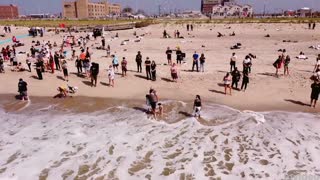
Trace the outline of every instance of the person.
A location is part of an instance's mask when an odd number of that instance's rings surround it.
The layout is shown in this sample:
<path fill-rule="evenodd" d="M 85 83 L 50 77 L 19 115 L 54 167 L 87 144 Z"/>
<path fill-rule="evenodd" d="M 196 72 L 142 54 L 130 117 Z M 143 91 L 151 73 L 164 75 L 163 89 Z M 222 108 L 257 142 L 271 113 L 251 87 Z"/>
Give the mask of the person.
<path fill-rule="evenodd" d="M 142 73 L 142 56 L 140 51 L 139 50 L 136 56 L 137 70 L 138 73 Z"/>
<path fill-rule="evenodd" d="M 109 86 L 114 87 L 114 85 L 115 73 L 112 65 L 110 65 L 108 71 Z"/>
<path fill-rule="evenodd" d="M 36 70 L 38 77 L 39 80 L 43 80 L 42 72 L 43 64 L 43 63 L 39 58 L 36 64 Z"/>
<path fill-rule="evenodd" d="M 289 65 L 291 60 L 289 55 L 287 55 L 284 61 L 284 75 L 289 75 Z"/>
<path fill-rule="evenodd" d="M 31 58 L 28 52 L 26 60 L 27 67 L 28 65 L 29 72 L 31 72 Z"/>
<path fill-rule="evenodd" d="M 27 87 L 28 84 L 21 78 L 20 77 L 18 84 L 18 90 L 21 100 L 28 100 Z"/>
<path fill-rule="evenodd" d="M 79 58 L 79 56 L 76 57 L 75 65 L 77 68 L 78 75 L 82 74 L 82 62 Z"/>
<path fill-rule="evenodd" d="M 226 76 L 225 75 L 223 79 L 225 90 L 225 95 L 227 95 L 227 91 L 229 88 L 230 95 L 232 95 L 231 88 L 231 78 L 230 73 L 227 73 Z"/>
<path fill-rule="evenodd" d="M 0 57 L 0 73 L 5 73 L 4 66 L 4 59 L 1 55 Z"/>
<path fill-rule="evenodd" d="M 91 60 L 91 53 L 89 51 L 89 47 L 87 47 L 86 52 L 86 58 L 90 60 Z"/>
<path fill-rule="evenodd" d="M 193 31 L 193 24 L 191 24 L 190 27 L 191 31 Z"/>
<path fill-rule="evenodd" d="M 151 88 L 149 91 L 150 103 L 152 111 L 152 113 L 154 117 L 155 119 L 156 117 L 156 113 L 157 103 L 159 99 L 157 94 L 155 90 Z"/>
<path fill-rule="evenodd" d="M 171 74 L 171 76 L 174 82 L 177 82 L 178 78 L 178 68 L 176 64 L 174 63 L 173 62 L 171 69 L 170 68 Z"/>
<path fill-rule="evenodd" d="M 316 23 L 314 21 L 312 28 L 314 31 L 316 27 Z"/>
<path fill-rule="evenodd" d="M 163 113 L 164 109 L 162 103 L 158 103 L 158 114 L 161 118 L 163 115 Z"/>
<path fill-rule="evenodd" d="M 151 62 L 149 58 L 150 57 L 147 57 L 145 63 L 146 72 L 147 80 L 151 80 L 152 79 L 151 70 Z"/>
<path fill-rule="evenodd" d="M 206 59 L 203 53 L 202 53 L 200 57 L 200 71 L 203 72 L 204 72 L 204 67 L 205 59 Z"/>
<path fill-rule="evenodd" d="M 54 57 L 55 67 L 56 65 L 56 70 L 60 70 L 61 69 L 60 62 L 60 58 L 58 52 L 55 52 Z"/>
<path fill-rule="evenodd" d="M 62 65 L 63 72 L 64 76 L 64 80 L 68 82 L 68 70 L 67 61 L 65 60 L 63 60 Z"/>
<path fill-rule="evenodd" d="M 311 22 L 308 23 L 308 28 L 311 29 Z"/>
<path fill-rule="evenodd" d="M 95 86 L 96 88 L 97 84 L 97 79 L 99 72 L 99 64 L 97 63 L 92 62 L 92 64 L 90 68 L 91 82 L 91 86 Z"/>
<path fill-rule="evenodd" d="M 243 71 L 245 71 L 249 73 L 251 73 L 251 69 L 252 63 L 251 59 L 249 55 L 247 55 L 244 60 L 243 63 Z"/>
<path fill-rule="evenodd" d="M 107 57 L 109 57 L 111 53 L 111 49 L 110 45 L 108 45 L 106 50 L 107 52 Z"/>
<path fill-rule="evenodd" d="M 57 88 L 57 91 L 59 91 L 59 94 L 55 96 L 53 97 L 55 98 L 59 98 L 57 97 L 62 98 L 66 98 L 68 94 L 68 91 L 66 87 L 60 86 Z"/>
<path fill-rule="evenodd" d="M 180 33 L 178 29 L 176 33 L 177 38 L 180 38 Z"/>
<path fill-rule="evenodd" d="M 182 52 L 179 47 L 177 47 L 176 52 L 176 62 L 177 64 L 181 64 L 182 62 L 183 57 L 182 56 Z"/>
<path fill-rule="evenodd" d="M 239 72 L 236 66 L 234 70 L 233 70 L 231 74 L 232 76 L 232 86 L 230 87 L 237 89 L 238 89 L 238 83 L 240 80 L 241 76 L 240 71 Z"/>
<path fill-rule="evenodd" d="M 52 74 L 54 73 L 54 58 L 50 52 L 49 60 L 49 64 Z"/>
<path fill-rule="evenodd" d="M 189 29 L 190 25 L 188 23 L 187 25 L 187 31 L 189 31 Z"/>
<path fill-rule="evenodd" d="M 230 59 L 230 72 L 232 72 L 236 67 L 236 62 L 237 58 L 236 53 L 235 54 L 233 51 L 232 56 Z"/>
<path fill-rule="evenodd" d="M 152 81 L 156 81 L 156 66 L 157 66 L 155 62 L 156 61 L 152 61 L 151 66 L 151 79 Z"/>
<path fill-rule="evenodd" d="M 102 45 L 102 49 L 105 49 L 105 38 L 103 36 L 101 41 Z"/>
<path fill-rule="evenodd" d="M 196 98 L 195 98 L 193 107 L 194 111 L 194 115 L 195 117 L 199 117 L 200 119 L 201 114 L 200 114 L 202 106 L 201 98 L 200 95 L 196 95 Z"/>
<path fill-rule="evenodd" d="M 278 75 L 279 72 L 279 68 L 280 69 L 283 63 L 282 55 L 279 55 L 278 59 L 275 61 L 273 65 L 276 69 L 276 75 L 278 78 L 279 73 Z"/>
<path fill-rule="evenodd" d="M 115 71 L 116 69 L 116 72 L 118 72 L 118 68 L 119 64 L 118 58 L 114 55 L 110 56 L 112 57 L 112 64 Z"/>
<path fill-rule="evenodd" d="M 172 49 L 171 51 L 170 47 L 168 47 L 166 52 L 168 64 L 169 65 L 173 64 L 172 63 Z"/>
<path fill-rule="evenodd" d="M 73 47 L 72 45 L 71 49 L 72 55 L 72 59 L 74 59 L 76 55 L 75 56 L 76 51 Z"/>
<path fill-rule="evenodd" d="M 316 107 L 316 104 L 318 100 L 320 92 L 320 83 L 315 81 L 311 86 L 312 91 L 311 94 L 311 101 L 310 106 L 314 108 Z"/>
<path fill-rule="evenodd" d="M 246 91 L 248 83 L 249 83 L 249 73 L 246 71 L 244 71 L 243 74 L 243 78 L 242 83 L 241 90 Z"/>
<path fill-rule="evenodd" d="M 320 54 L 318 54 L 318 56 L 316 60 L 316 65 L 315 63 L 314 71 L 312 72 L 316 72 L 319 68 L 320 70 Z"/>
<path fill-rule="evenodd" d="M 197 52 L 194 52 L 193 56 L 193 60 L 192 71 L 194 71 L 194 66 L 196 66 L 196 69 L 198 73 L 199 71 L 199 66 L 198 68 L 199 61 L 198 63 L 199 54 L 198 56 Z"/>
<path fill-rule="evenodd" d="M 166 30 L 164 30 L 163 33 L 163 38 L 168 38 Z"/>
<path fill-rule="evenodd" d="M 35 50 L 34 46 L 31 46 L 30 51 L 32 57 L 35 58 L 36 52 L 36 48 Z"/>
<path fill-rule="evenodd" d="M 123 57 L 123 60 L 121 62 L 122 76 L 123 77 L 127 75 L 126 72 L 127 74 L 127 63 L 128 63 L 125 57 Z"/>

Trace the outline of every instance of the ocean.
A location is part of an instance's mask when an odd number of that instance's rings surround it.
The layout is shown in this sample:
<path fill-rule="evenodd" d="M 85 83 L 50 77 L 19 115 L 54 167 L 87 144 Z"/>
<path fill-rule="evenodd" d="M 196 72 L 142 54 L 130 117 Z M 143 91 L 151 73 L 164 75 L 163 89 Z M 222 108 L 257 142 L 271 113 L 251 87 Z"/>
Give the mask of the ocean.
<path fill-rule="evenodd" d="M 123 102 L 110 106 L 105 106 L 94 101 L 75 102 L 67 104 L 54 102 L 50 104 L 36 103 L 5 102 L 0 112 L 0 180 L 29 180 L 86 179 L 139 180 L 143 179 L 166 180 L 185 180 L 228 179 L 232 180 L 241 179 L 292 179 L 300 177 L 316 179 L 320 179 L 320 115 L 295 112 L 263 112 L 241 111 L 225 106 L 209 103 L 203 107 L 202 116 L 199 120 L 192 117 L 192 103 L 170 100 L 163 102 L 165 111 L 163 120 L 156 121 L 144 112 L 146 108 L 143 102 L 133 104 Z M 20 111 L 12 111 L 13 108 Z"/>

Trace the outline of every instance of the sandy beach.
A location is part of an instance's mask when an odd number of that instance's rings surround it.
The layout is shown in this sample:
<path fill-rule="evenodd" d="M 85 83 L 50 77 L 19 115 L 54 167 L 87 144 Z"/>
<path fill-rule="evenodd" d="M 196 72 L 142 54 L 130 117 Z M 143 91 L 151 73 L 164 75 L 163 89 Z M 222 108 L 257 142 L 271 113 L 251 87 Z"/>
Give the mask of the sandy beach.
<path fill-rule="evenodd" d="M 119 60 L 126 56 L 128 63 L 128 76 L 124 78 L 117 74 L 115 81 L 116 85 L 114 89 L 105 85 L 108 83 L 106 68 L 111 64 L 111 58 L 106 58 L 106 51 L 95 49 L 101 45 L 101 38 L 89 41 L 88 46 L 92 55 L 92 61 L 100 64 L 100 72 L 98 78 L 98 85 L 95 89 L 88 85 L 90 79 L 79 78 L 76 74 L 76 68 L 73 61 L 68 61 L 69 77 L 69 82 L 62 81 L 63 73 L 58 71 L 53 74 L 45 72 L 43 81 L 36 80 L 36 73 L 34 69 L 31 73 L 27 72 L 11 72 L 10 67 L 6 66 L 6 73 L 0 75 L 0 80 L 2 84 L 0 88 L 0 94 L 16 94 L 18 79 L 23 78 L 28 84 L 28 92 L 32 100 L 33 96 L 49 97 L 48 102 L 57 92 L 56 87 L 67 84 L 79 87 L 79 90 L 75 96 L 97 97 L 132 100 L 143 100 L 150 87 L 156 88 L 161 100 L 169 99 L 191 101 L 197 93 L 202 96 L 203 101 L 226 105 L 243 110 L 247 109 L 259 111 L 278 110 L 312 112 L 319 112 L 319 106 L 316 110 L 306 106 L 310 102 L 311 83 L 309 79 L 312 74 L 317 55 L 320 51 L 307 48 L 310 46 L 319 44 L 319 29 L 309 30 L 305 24 L 205 24 L 195 25 L 194 31 L 188 33 L 184 25 L 171 25 L 157 24 L 145 28 L 119 31 L 119 39 L 111 39 L 116 32 L 105 33 L 106 44 L 111 46 L 111 53 L 117 55 Z M 229 68 L 229 62 L 232 52 L 235 52 L 238 58 L 237 66 L 242 70 L 242 62 L 246 54 L 252 53 L 258 57 L 253 60 L 252 72 L 247 92 L 233 91 L 232 97 L 224 95 L 224 88 L 219 85 Z M 187 54 L 186 63 L 179 67 L 180 79 L 178 83 L 169 82 L 171 79 L 169 66 L 163 65 L 167 63 L 165 51 L 167 47 L 175 48 L 178 46 Z M 135 54 L 141 50 L 144 61 L 147 56 L 157 62 L 157 81 L 153 82 L 145 79 L 145 73 L 136 73 Z M 274 75 L 275 69 L 272 65 L 279 53 L 277 49 L 286 49 L 292 60 L 289 66 L 290 70 L 290 76 L 281 76 L 277 79 Z M 47 41 L 61 43 L 64 33 L 55 36 L 54 32 L 47 32 L 44 37 L 28 37 L 20 39 L 26 46 L 16 48 L 17 53 L 22 52 L 28 52 L 33 41 Z M 206 54 L 205 72 L 190 72 L 192 64 L 192 55 L 194 51 Z M 184 39 L 162 39 L 162 33 L 165 28 L 172 37 L 174 30 L 179 29 Z M 1 40 L 9 38 L 13 35 L 22 35 L 27 34 L 27 28 L 18 27 L 9 35 Z M 299 60 L 295 58 L 301 50 L 310 58 L 307 60 Z M 17 54 L 18 61 L 25 65 L 26 54 Z M 243 48 L 236 50 L 230 50 L 230 47 L 237 43 L 241 43 Z M 135 42 L 134 31 L 139 35 L 146 34 L 139 42 Z M 70 48 L 67 48 L 67 59 L 71 57 Z M 221 32 L 225 37 L 217 38 L 217 32 Z M 76 55 L 80 54 L 79 47 L 75 47 Z M 120 45 L 123 40 L 129 40 L 126 45 Z M 228 36 L 233 31 L 237 34 L 233 37 Z M 74 33 L 75 37 L 86 34 Z M 289 40 L 298 42 L 283 42 L 283 40 Z M 272 37 L 266 38 L 267 33 Z M 282 68 L 279 74 L 283 74 Z M 172 58 L 175 59 L 175 52 Z M 1 46 L 9 45 L 8 43 Z"/>

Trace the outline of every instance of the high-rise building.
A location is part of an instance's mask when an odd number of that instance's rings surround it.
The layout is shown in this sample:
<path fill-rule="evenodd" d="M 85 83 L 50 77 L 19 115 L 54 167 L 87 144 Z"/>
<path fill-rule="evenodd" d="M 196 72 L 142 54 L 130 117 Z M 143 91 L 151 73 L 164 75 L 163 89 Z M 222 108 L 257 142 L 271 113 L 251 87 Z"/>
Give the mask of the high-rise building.
<path fill-rule="evenodd" d="M 236 1 L 234 0 L 201 0 L 201 10 L 202 14 L 208 14 L 206 15 L 212 14 L 213 8 L 214 6 L 219 5 L 224 5 L 226 3 L 233 3 Z"/>
<path fill-rule="evenodd" d="M 63 5 L 63 16 L 66 18 L 76 18 L 80 19 L 89 18 L 98 18 L 105 17 L 109 15 L 120 15 L 121 11 L 121 5 L 117 4 L 111 4 L 106 0 L 96 3 L 89 2 L 89 0 L 75 0 L 77 1 L 69 2 L 64 2 Z"/>
<path fill-rule="evenodd" d="M 15 19 L 19 17 L 18 7 L 14 5 L 10 4 L 12 5 L 0 5 L 0 19 Z"/>

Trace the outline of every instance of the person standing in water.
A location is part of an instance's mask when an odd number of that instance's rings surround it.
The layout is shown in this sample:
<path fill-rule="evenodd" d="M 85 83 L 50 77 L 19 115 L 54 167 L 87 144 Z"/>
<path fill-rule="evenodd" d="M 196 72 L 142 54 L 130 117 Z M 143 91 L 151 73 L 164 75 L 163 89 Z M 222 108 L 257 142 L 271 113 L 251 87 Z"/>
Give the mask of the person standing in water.
<path fill-rule="evenodd" d="M 156 119 L 156 113 L 157 103 L 159 99 L 157 94 L 155 90 L 151 88 L 149 91 L 150 105 L 151 105 L 152 113 L 155 119 Z"/>
<path fill-rule="evenodd" d="M 202 104 L 200 95 L 196 95 L 196 98 L 195 98 L 193 107 L 194 111 L 194 116 L 200 118 L 201 116 L 200 112 L 201 113 Z"/>
<path fill-rule="evenodd" d="M 314 82 L 311 86 L 312 91 L 311 94 L 311 101 L 310 106 L 314 108 L 315 108 L 319 97 L 320 91 L 320 83 L 316 81 L 314 81 Z"/>
<path fill-rule="evenodd" d="M 18 91 L 20 95 L 21 100 L 28 100 L 27 87 L 27 83 L 20 78 L 19 80 L 18 87 Z"/>

